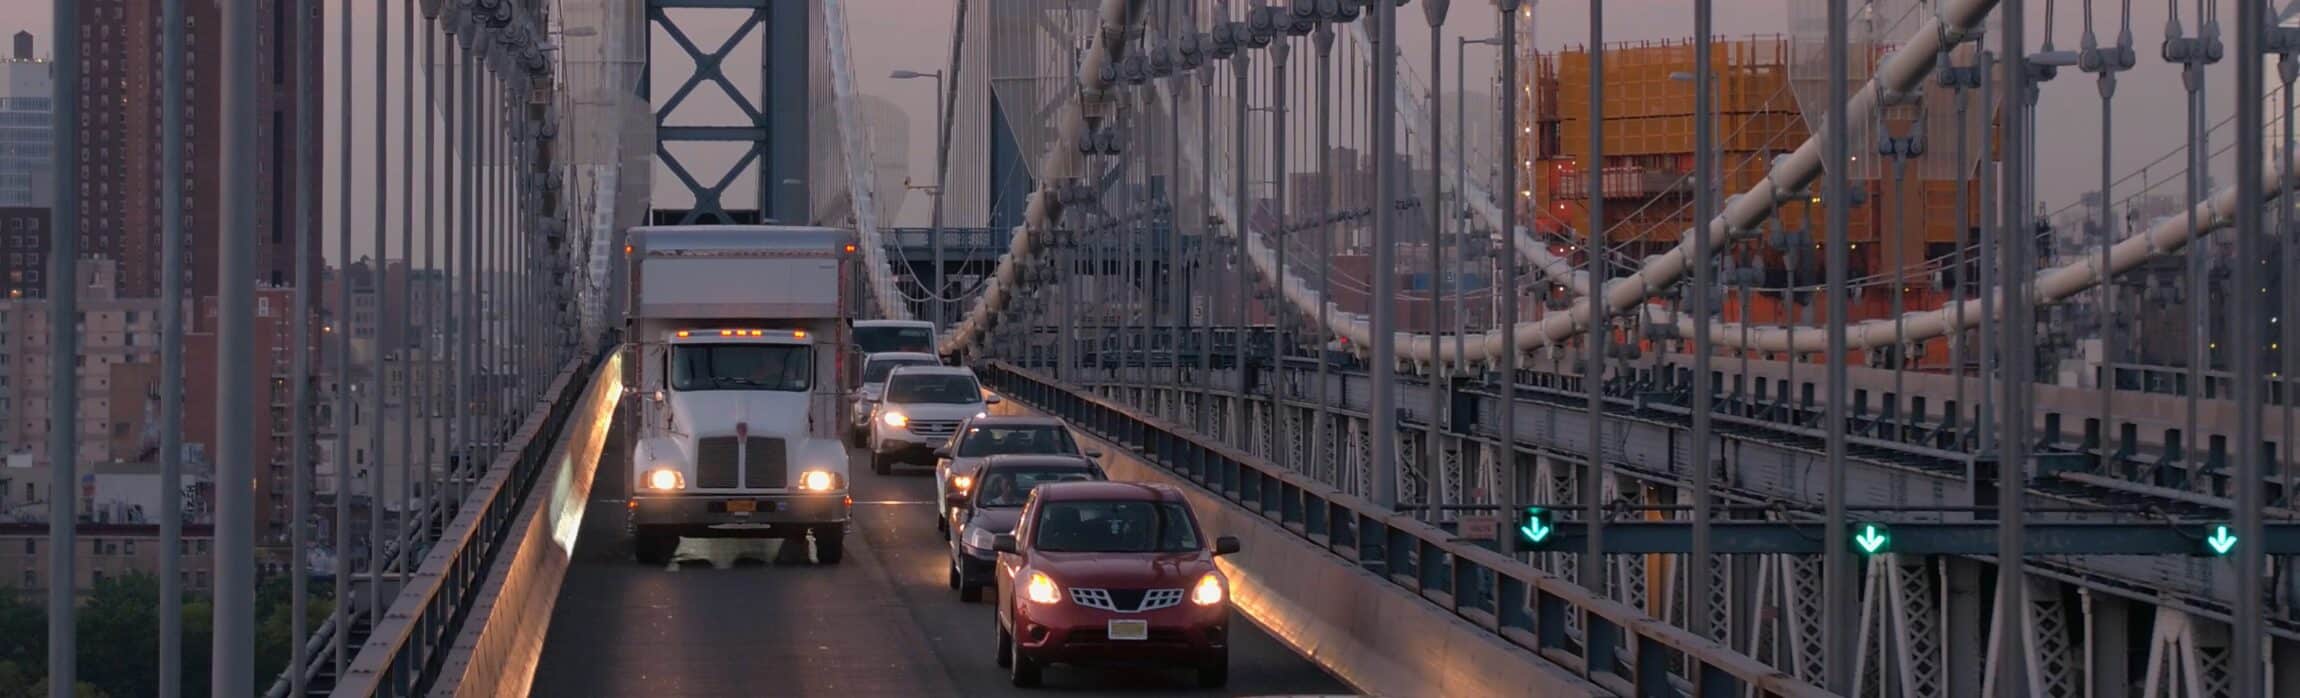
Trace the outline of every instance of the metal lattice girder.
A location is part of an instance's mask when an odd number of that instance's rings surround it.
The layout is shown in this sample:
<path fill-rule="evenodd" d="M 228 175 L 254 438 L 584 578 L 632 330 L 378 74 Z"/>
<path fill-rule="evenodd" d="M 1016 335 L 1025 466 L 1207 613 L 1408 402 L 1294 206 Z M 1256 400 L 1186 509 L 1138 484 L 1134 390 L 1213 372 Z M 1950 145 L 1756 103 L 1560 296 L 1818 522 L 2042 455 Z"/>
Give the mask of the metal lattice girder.
<path fill-rule="evenodd" d="M 770 117 L 761 106 L 766 97 L 746 95 L 725 73 L 724 64 L 737 47 L 768 24 L 774 0 L 646 0 L 649 25 L 658 29 L 693 62 L 693 69 L 668 96 L 656 102 L 655 113 L 657 141 L 656 156 L 695 200 L 678 223 L 687 224 L 703 222 L 732 223 L 735 218 L 724 206 L 724 195 L 739 175 L 770 155 Z M 669 11 L 686 9 L 749 10 L 721 45 L 709 52 L 699 47 Z M 742 123 L 694 125 L 671 125 L 680 106 L 704 83 L 716 85 L 741 112 Z M 669 149 L 674 143 L 722 143 L 742 149 L 736 162 L 708 185 L 699 179 Z M 772 62 L 772 40 L 761 40 L 761 61 Z M 642 76 L 641 92 L 652 99 L 652 80 Z M 763 183 L 759 203 L 762 212 L 769 207 Z"/>
<path fill-rule="evenodd" d="M 2024 525 L 2031 555 L 2205 555 L 2204 524 L 2081 522 L 2035 522 Z M 1819 554 L 1822 550 L 1822 523 L 1803 522 L 1713 521 L 1715 554 Z M 1996 550 L 1997 524 L 1982 522 L 1914 522 L 1889 524 L 1889 551 L 1913 555 L 1990 555 Z M 1680 521 L 1623 521 L 1606 523 L 1603 532 L 1609 554 L 1689 553 L 1692 541 L 1692 523 Z M 2271 556 L 2300 555 L 2300 523 L 2279 522 L 2266 524 L 2263 541 L 2239 543 L 2264 545 Z M 1560 520 L 1549 548 L 1572 550 L 1587 540 L 1586 523 Z"/>

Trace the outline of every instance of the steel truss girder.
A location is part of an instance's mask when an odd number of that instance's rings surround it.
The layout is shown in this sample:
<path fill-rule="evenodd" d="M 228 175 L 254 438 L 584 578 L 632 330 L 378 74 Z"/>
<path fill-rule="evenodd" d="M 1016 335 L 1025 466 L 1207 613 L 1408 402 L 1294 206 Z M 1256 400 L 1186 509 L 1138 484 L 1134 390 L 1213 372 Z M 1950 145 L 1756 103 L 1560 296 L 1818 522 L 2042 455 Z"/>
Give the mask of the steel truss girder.
<path fill-rule="evenodd" d="M 656 156 L 695 200 L 679 224 L 736 222 L 724 205 L 725 192 L 741 174 L 767 156 L 770 135 L 761 106 L 732 82 L 724 72 L 724 62 L 743 41 L 766 25 L 772 0 L 647 0 L 648 26 L 659 29 L 693 62 L 693 70 L 654 111 L 657 144 Z M 681 104 L 706 82 L 716 85 L 742 113 L 746 123 L 741 125 L 672 126 L 670 122 Z M 683 9 L 750 10 L 725 41 L 715 50 L 706 51 L 695 44 L 669 10 Z M 704 184 L 669 148 L 676 143 L 741 143 L 743 149 L 735 163 L 710 184 Z M 642 96 L 652 96 L 651 72 L 641 74 Z M 768 60 L 768 42 L 762 40 L 761 59 Z M 647 41 L 652 66 L 653 40 Z M 761 211 L 767 207 L 762 186 Z"/>

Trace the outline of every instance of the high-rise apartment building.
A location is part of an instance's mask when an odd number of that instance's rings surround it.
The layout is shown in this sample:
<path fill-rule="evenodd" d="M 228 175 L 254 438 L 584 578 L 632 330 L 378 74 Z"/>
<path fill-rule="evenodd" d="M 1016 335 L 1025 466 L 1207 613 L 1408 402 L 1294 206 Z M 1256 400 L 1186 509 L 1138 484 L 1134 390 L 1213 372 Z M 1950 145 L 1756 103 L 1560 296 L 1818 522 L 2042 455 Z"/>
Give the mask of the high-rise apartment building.
<path fill-rule="evenodd" d="M 44 273 L 50 241 L 51 209 L 43 207 L 0 206 L 0 301 L 44 297 L 46 289 Z"/>
<path fill-rule="evenodd" d="M 53 199 L 52 85 L 51 62 L 36 58 L 33 37 L 29 32 L 16 32 L 10 52 L 0 58 L 0 207 L 48 207 Z"/>
<path fill-rule="evenodd" d="M 160 0 L 85 0 L 77 29 L 85 57 L 80 85 L 79 168 L 75 182 L 82 201 L 81 249 L 85 254 L 120 260 L 120 294 L 131 297 L 155 297 L 161 292 L 160 191 L 163 41 Z M 266 83 L 259 87 L 254 147 L 260 151 L 258 176 L 235 184 L 254 188 L 257 212 L 254 230 L 228 233 L 255 237 L 258 285 L 284 286 L 292 282 L 296 254 L 319 260 L 318 210 L 295 226 L 294 182 L 318 178 L 322 166 L 318 147 L 299 159 L 292 143 L 298 119 L 310 120 L 317 134 L 319 114 L 298 113 L 295 87 L 303 81 L 302 71 L 322 68 L 293 60 L 297 41 L 324 36 L 319 5 L 301 17 L 284 7 L 284 0 L 258 0 L 258 68 Z M 221 209 L 221 79 L 223 73 L 220 10 L 215 2 L 186 2 L 188 55 L 185 67 L 185 171 L 177 174 L 185 185 L 184 214 L 188 243 L 184 269 L 191 297 L 215 296 Z"/>

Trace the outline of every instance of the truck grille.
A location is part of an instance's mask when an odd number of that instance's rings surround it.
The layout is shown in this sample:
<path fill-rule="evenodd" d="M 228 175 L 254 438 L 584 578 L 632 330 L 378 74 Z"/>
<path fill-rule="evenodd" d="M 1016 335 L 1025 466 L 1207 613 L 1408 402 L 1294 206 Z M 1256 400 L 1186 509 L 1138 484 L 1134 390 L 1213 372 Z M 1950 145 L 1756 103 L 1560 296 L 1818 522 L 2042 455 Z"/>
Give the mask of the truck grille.
<path fill-rule="evenodd" d="M 744 480 L 746 486 L 754 489 L 769 488 L 782 488 L 788 486 L 786 445 L 784 439 L 768 437 L 750 437 L 748 441 L 747 469 Z"/>
<path fill-rule="evenodd" d="M 702 438 L 698 442 L 695 487 L 702 489 L 753 488 L 779 488 L 787 485 L 787 457 L 785 439 L 769 437 L 749 437 L 746 444 L 731 436 Z M 748 445 L 748 475 L 742 474 L 743 456 L 738 447 Z"/>
<path fill-rule="evenodd" d="M 721 437 L 709 437 L 698 440 L 695 487 L 703 489 L 735 488 L 739 477 L 739 441 L 734 436 Z"/>
<path fill-rule="evenodd" d="M 913 420 L 908 423 L 908 428 L 915 434 L 928 437 L 946 438 L 955 433 L 959 422 L 955 420 Z"/>

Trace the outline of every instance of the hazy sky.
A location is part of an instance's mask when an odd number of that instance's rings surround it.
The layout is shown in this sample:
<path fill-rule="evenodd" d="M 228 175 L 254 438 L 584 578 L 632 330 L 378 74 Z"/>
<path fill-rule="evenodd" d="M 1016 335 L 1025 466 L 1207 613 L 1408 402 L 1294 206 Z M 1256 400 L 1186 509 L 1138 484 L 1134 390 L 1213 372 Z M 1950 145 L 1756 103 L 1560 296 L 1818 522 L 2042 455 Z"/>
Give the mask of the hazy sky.
<path fill-rule="evenodd" d="M 860 91 L 885 96 L 903 107 L 911 116 L 910 163 L 917 181 L 931 181 L 933 96 L 928 81 L 896 81 L 885 76 L 896 68 L 935 70 L 947 60 L 950 0 L 849 0 L 850 34 Z M 2158 47 L 2165 33 L 2166 5 L 2140 1 L 2132 10 L 2140 66 L 2120 78 L 2115 168 L 2119 176 L 2173 151 L 2183 142 L 2185 114 L 2179 68 L 2161 60 Z M 2098 95 L 2093 77 L 2070 69 L 2043 89 L 2038 106 L 2046 116 L 2039 134 L 2039 196 L 2055 209 L 2094 187 L 2099 161 Z M 1684 38 L 1691 33 L 1690 0 L 1611 0 L 1604 3 L 1607 42 Z M 1786 33 L 1788 7 L 1794 2 L 1819 7 L 1820 0 L 1716 0 L 1719 34 L 1728 36 Z M 1588 41 L 1588 9 L 1598 2 L 1550 2 L 1537 5 L 1535 42 L 1545 50 Z M 353 144 L 359 163 L 369 160 L 374 71 L 372 34 L 362 34 L 355 46 L 355 113 L 361 117 Z M 44 54 L 52 47 L 48 1 L 0 0 L 0 31 L 32 28 Z M 1448 43 L 1455 35 L 1491 36 L 1497 23 L 1488 1 L 1458 0 L 1446 26 Z M 1418 4 L 1402 8 L 1405 63 L 1425 75 L 1428 33 Z M 2208 69 L 2208 124 L 2230 115 L 2234 65 L 2225 62 Z M 364 242 L 373 220 L 369 165 L 361 164 L 354 176 L 354 234 Z M 2052 25 L 2059 47 L 2074 49 L 2081 31 L 2081 5 L 2068 1 Z M 1481 58 L 1473 50 L 1468 76 L 1473 85 L 1490 78 L 1494 70 L 1490 50 Z M 897 224 L 922 225 L 926 218 L 923 197 L 910 197 Z M 2029 2 L 2032 50 L 2045 34 L 2044 2 Z M 371 2 L 329 3 L 332 8 L 354 6 L 359 31 L 373 31 Z M 2099 2 L 2104 37 L 2112 37 L 2121 2 Z M 2181 159 L 2177 155 L 2151 168 L 2154 181 L 2175 176 Z M 695 30 L 697 43 L 713 47 L 725 31 Z M 328 79 L 336 78 L 339 47 L 328 49 Z M 330 156 L 337 152 L 336 119 L 328 118 Z M 400 152 L 396 119 L 389 130 L 393 158 Z M 388 64 L 395 72 L 401 60 L 396 41 Z M 2233 53 L 2233 24 L 2223 26 L 2223 36 Z M 2232 138 L 2224 131 L 2214 137 L 2216 149 Z M 335 191 L 335 167 L 327 173 L 329 192 Z M 396 32 L 399 3 L 394 2 L 391 22 Z M 2192 32 L 2197 24 L 2192 14 L 2183 19 Z M 338 21 L 331 15 L 326 24 L 332 31 Z M 388 80 L 396 96 L 398 80 Z M 2216 0 L 2225 9 L 2234 3 Z"/>

